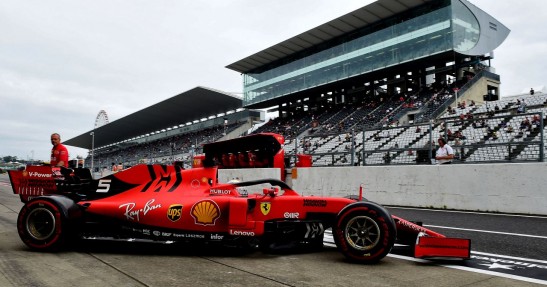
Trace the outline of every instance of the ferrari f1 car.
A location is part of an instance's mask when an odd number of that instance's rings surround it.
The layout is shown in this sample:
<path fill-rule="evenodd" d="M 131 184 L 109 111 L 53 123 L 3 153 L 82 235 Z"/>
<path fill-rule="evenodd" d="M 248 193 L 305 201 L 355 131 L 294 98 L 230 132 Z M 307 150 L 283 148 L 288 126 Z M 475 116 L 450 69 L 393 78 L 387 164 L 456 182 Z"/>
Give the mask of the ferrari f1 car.
<path fill-rule="evenodd" d="M 209 167 L 186 169 L 176 165 L 138 165 L 123 171 L 94 180 L 89 170 L 80 168 L 74 169 L 54 168 L 47 166 L 28 166 L 24 171 L 10 171 L 9 175 L 14 193 L 19 194 L 24 205 L 18 216 L 17 225 L 19 236 L 30 249 L 48 251 L 62 248 L 79 239 L 103 239 L 152 240 L 160 242 L 216 242 L 233 246 L 237 244 L 259 247 L 266 250 L 286 245 L 323 247 L 324 230 L 331 228 L 335 243 L 340 252 L 350 260 L 365 263 L 376 262 L 386 256 L 397 241 L 413 246 L 415 257 L 429 257 L 470 258 L 470 240 L 449 238 L 414 223 L 392 215 L 381 205 L 358 198 L 344 198 L 301 196 L 282 181 L 271 179 L 232 183 L 217 183 L 217 167 Z"/>

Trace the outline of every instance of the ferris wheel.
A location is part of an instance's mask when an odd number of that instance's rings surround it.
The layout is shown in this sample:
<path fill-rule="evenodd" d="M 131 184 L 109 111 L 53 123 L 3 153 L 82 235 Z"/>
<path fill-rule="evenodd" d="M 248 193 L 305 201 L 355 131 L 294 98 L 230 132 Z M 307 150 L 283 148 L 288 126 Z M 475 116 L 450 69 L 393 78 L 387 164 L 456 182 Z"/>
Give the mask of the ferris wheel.
<path fill-rule="evenodd" d="M 109 122 L 108 116 L 105 110 L 100 110 L 96 117 L 95 122 L 94 128 L 97 128 L 104 125 L 108 124 Z"/>

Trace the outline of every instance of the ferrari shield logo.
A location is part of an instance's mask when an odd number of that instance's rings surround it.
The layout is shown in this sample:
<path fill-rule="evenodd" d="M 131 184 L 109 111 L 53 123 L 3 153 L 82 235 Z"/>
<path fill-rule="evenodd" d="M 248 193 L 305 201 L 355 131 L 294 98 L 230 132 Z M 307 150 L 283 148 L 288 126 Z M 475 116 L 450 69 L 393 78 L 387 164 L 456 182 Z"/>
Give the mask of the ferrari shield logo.
<path fill-rule="evenodd" d="M 261 202 L 260 209 L 263 214 L 263 215 L 267 215 L 270 211 L 271 207 L 271 203 L 269 202 L 263 202 L 262 204 Z"/>

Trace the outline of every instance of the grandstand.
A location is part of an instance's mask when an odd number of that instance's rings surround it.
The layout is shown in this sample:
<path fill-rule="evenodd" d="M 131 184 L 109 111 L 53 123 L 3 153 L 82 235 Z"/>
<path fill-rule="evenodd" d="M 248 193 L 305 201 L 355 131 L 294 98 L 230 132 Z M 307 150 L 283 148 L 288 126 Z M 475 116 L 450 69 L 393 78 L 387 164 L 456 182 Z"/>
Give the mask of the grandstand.
<path fill-rule="evenodd" d="M 86 159 L 85 166 L 93 166 L 97 169 L 110 168 L 112 164 L 127 166 L 143 163 L 150 164 L 154 163 L 165 164 L 181 160 L 186 167 L 191 165 L 193 155 L 200 152 L 201 145 L 208 142 L 237 137 L 247 131 L 257 122 L 264 118 L 264 112 L 242 108 L 241 98 L 233 95 L 209 88 L 197 87 L 122 118 L 93 129 L 64 142 L 65 144 L 89 149 L 90 153 Z"/>
<path fill-rule="evenodd" d="M 95 133 L 96 158 L 88 157 L 102 167 L 115 163 L 130 165 L 141 163 L 166 163 L 181 161 L 188 166 L 202 144 L 252 133 L 271 132 L 285 135 L 287 154 L 296 161 L 296 154 L 311 154 L 315 166 L 409 164 L 430 164 L 435 140 L 444 136 L 457 151 L 457 163 L 543 161 L 545 148 L 544 124 L 547 96 L 543 91 L 502 98 L 499 89 L 501 79 L 492 65 L 494 51 L 508 36 L 509 28 L 466 0 L 380 0 L 226 66 L 243 75 L 243 100 L 222 92 L 200 87 L 69 140 L 65 144 L 89 148 L 92 141 L 91 132 Z M 279 116 L 255 128 L 265 116 L 255 109 L 278 112 Z M 521 122 L 535 118 L 540 119 L 521 130 Z M 518 100 L 526 102 L 526 110 L 521 112 Z"/>

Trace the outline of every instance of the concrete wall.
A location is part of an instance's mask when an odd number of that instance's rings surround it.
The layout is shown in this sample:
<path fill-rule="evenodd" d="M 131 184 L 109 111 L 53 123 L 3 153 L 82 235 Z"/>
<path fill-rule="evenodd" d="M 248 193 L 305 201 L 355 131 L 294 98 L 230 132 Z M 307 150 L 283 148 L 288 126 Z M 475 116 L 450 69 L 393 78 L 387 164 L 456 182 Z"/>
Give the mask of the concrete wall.
<path fill-rule="evenodd" d="M 394 166 L 299 168 L 293 170 L 295 178 L 288 177 L 287 183 L 302 195 L 330 196 L 341 197 L 349 195 L 357 195 L 362 184 L 364 197 L 384 205 L 442 208 L 475 211 L 547 215 L 547 163 L 530 163 L 522 164 L 514 163 L 512 164 L 462 164 L 452 165 Z M 235 170 L 219 170 L 219 182 L 227 182 L 230 178 L 238 177 L 243 180 L 250 180 L 264 178 L 279 178 L 279 169 L 237 169 Z"/>
<path fill-rule="evenodd" d="M 381 166 L 359 167 L 319 168 L 298 168 L 297 173 L 297 178 L 292 180 L 292 188 L 302 194 L 328 196 L 336 196 L 357 195 L 361 184 L 364 188 L 364 197 L 384 205 L 443 208 L 463 210 L 514 213 L 547 215 L 547 167 L 547 163 L 533 163 L 515 164 L 473 164 L 410 166 Z"/>

